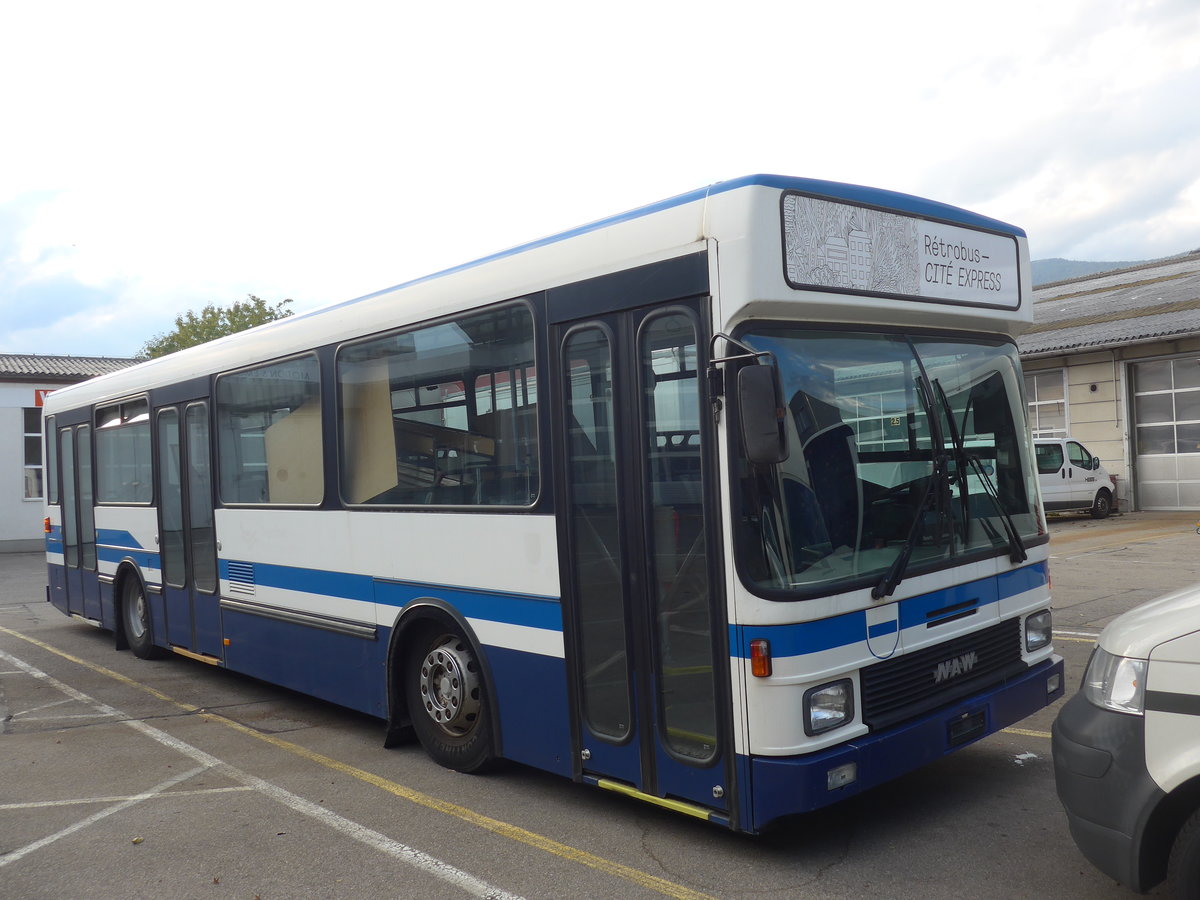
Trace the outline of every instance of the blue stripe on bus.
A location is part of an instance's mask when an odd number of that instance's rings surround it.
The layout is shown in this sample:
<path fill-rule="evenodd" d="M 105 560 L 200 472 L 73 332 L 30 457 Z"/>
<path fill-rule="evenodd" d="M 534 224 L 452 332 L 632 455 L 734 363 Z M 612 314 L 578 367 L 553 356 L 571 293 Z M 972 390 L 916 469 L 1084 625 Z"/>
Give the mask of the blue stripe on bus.
<path fill-rule="evenodd" d="M 1049 583 L 1048 561 L 1036 564 L 1000 574 L 998 578 L 999 594 L 1002 600 L 1036 588 Z"/>
<path fill-rule="evenodd" d="M 368 601 L 372 600 L 373 584 L 372 576 L 253 562 L 254 580 L 255 585 L 325 596 Z M 220 578 L 230 579 L 229 560 L 221 559 L 219 563 Z"/>
<path fill-rule="evenodd" d="M 483 590 L 436 584 L 377 579 L 371 576 L 251 562 L 255 587 L 266 587 L 381 604 L 400 608 L 415 600 L 436 599 L 452 605 L 466 617 L 550 630 L 559 632 L 563 630 L 561 607 L 558 598 Z M 245 561 L 221 559 L 219 563 L 220 577 L 229 580 L 231 563 Z"/>
<path fill-rule="evenodd" d="M 123 547 L 111 547 L 97 544 L 97 555 L 99 560 L 112 563 L 119 563 L 127 559 L 133 560 L 141 570 L 152 569 L 157 569 L 161 566 L 158 551 L 140 550 L 133 550 Z"/>
<path fill-rule="evenodd" d="M 563 628 L 561 605 L 557 598 L 476 590 L 441 585 L 381 580 L 375 583 L 375 602 L 400 608 L 415 600 L 434 598 L 450 604 L 466 617 L 561 632 Z"/>
<path fill-rule="evenodd" d="M 898 630 L 898 623 L 893 619 L 888 621 L 872 625 L 868 625 L 867 633 L 869 638 L 873 638 L 891 634 Z"/>
<path fill-rule="evenodd" d="M 749 658 L 748 644 L 750 639 L 761 637 L 770 640 L 772 655 L 777 658 L 803 655 L 860 643 L 868 636 L 876 637 L 891 633 L 898 626 L 893 622 L 879 623 L 868 628 L 865 611 L 859 611 L 823 620 L 787 625 L 746 626 L 729 625 L 730 652 L 736 658 Z M 1048 564 L 1041 562 L 1014 571 L 937 591 L 900 601 L 900 629 L 923 625 L 937 618 L 936 611 L 954 606 L 960 610 L 978 609 L 1036 588 L 1048 582 Z"/>
<path fill-rule="evenodd" d="M 111 546 L 142 550 L 147 550 L 131 533 L 126 530 L 99 528 L 97 532 L 97 543 Z M 157 554 L 158 550 L 149 551 Z"/>
<path fill-rule="evenodd" d="M 997 582 L 993 576 L 900 601 L 900 625 L 902 629 L 926 625 L 943 617 L 940 611 L 950 608 L 957 612 L 983 608 L 998 601 Z"/>

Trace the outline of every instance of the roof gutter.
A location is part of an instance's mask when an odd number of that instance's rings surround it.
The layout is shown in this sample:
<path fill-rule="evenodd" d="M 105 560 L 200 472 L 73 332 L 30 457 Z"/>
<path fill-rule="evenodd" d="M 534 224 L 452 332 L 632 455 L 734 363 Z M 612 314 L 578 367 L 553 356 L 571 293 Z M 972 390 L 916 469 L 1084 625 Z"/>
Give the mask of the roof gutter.
<path fill-rule="evenodd" d="M 1018 347 L 1019 356 L 1023 359 L 1035 360 L 1049 357 L 1096 352 L 1103 352 L 1125 347 L 1130 347 L 1200 336 L 1200 330 L 1192 329 L 1191 330 L 1146 337 L 1133 340 L 1117 340 L 1085 345 L 1066 346 L 1055 349 L 1041 350 L 1033 352 L 1024 352 Z"/>

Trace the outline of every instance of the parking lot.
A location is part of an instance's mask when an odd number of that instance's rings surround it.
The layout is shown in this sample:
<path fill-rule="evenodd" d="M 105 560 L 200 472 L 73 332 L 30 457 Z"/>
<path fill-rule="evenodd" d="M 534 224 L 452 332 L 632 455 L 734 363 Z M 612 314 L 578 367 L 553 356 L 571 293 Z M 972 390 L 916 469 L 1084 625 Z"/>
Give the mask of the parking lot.
<path fill-rule="evenodd" d="M 1135 896 L 1091 869 L 1072 844 L 1055 793 L 1048 735 L 1054 708 L 913 774 L 832 809 L 797 819 L 760 838 L 745 837 L 515 765 L 487 777 L 469 777 L 438 768 L 414 745 L 384 750 L 380 722 L 180 657 L 148 662 L 112 650 L 112 636 L 62 615 L 44 601 L 44 562 L 39 554 L 0 555 L 0 897 L 70 897 L 532 897 L 994 897 L 1127 898 Z M 1133 513 L 1100 520 L 1055 516 L 1050 527 L 1057 646 L 1067 662 L 1068 693 L 1075 691 L 1096 635 L 1116 615 L 1163 592 L 1200 580 L 1200 540 L 1192 514 Z"/>

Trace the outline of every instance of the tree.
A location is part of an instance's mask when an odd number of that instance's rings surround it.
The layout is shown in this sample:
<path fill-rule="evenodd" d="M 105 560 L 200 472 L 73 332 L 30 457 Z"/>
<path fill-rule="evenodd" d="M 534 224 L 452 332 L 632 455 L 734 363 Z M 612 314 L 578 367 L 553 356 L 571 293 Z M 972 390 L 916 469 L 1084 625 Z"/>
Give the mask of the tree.
<path fill-rule="evenodd" d="M 200 344 L 262 324 L 291 316 L 293 311 L 284 308 L 293 301 L 285 299 L 272 306 L 256 296 L 248 295 L 247 301 L 235 301 L 230 307 L 219 307 L 212 304 L 207 305 L 197 314 L 191 310 L 176 317 L 174 331 L 158 335 L 144 344 L 140 355 L 144 358 L 157 358 L 182 349 Z"/>

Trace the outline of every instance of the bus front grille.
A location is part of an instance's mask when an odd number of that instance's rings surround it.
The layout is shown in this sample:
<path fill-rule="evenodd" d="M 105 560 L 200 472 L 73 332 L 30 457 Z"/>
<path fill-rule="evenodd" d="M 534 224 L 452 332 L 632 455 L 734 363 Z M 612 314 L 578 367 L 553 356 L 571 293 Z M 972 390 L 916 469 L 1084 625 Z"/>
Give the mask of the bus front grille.
<path fill-rule="evenodd" d="M 860 675 L 864 722 L 874 731 L 908 720 L 1025 671 L 1027 667 L 1021 658 L 1020 619 L 1014 618 L 931 647 L 924 648 L 862 669 Z"/>

